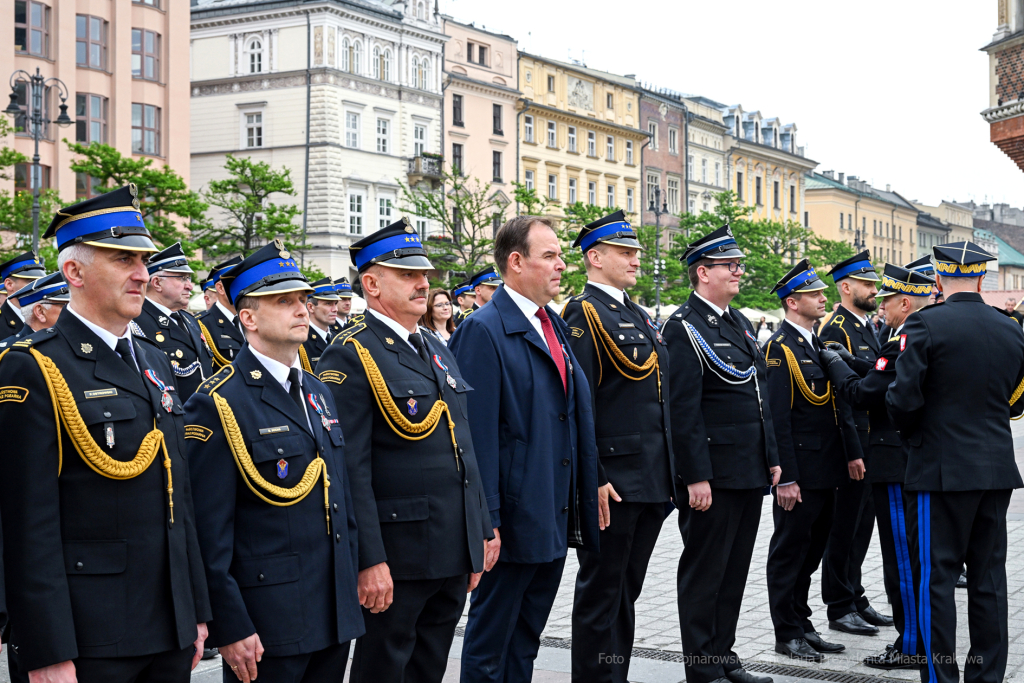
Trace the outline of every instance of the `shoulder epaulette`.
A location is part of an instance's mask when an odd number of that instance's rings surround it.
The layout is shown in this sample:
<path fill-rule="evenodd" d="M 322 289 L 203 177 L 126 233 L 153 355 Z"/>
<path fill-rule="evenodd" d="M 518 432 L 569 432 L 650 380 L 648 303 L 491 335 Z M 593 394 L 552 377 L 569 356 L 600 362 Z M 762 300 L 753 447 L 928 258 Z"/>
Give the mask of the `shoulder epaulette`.
<path fill-rule="evenodd" d="M 355 325 L 362 323 L 365 317 L 365 314 L 357 314 L 351 317 L 350 317 L 346 324 L 346 328 L 350 326 Z"/>
<path fill-rule="evenodd" d="M 342 331 L 333 337 L 331 344 L 332 345 L 339 341 L 343 344 L 350 338 L 366 329 L 366 324 L 360 321 L 359 323 L 347 325 Z"/>
<path fill-rule="evenodd" d="M 235 370 L 233 364 L 229 364 L 207 379 L 196 389 L 197 393 L 201 392 L 207 394 L 211 393 L 222 385 L 234 375 Z"/>
<path fill-rule="evenodd" d="M 144 332 L 140 326 L 133 320 L 130 320 L 128 326 L 131 331 L 133 335 L 142 338 L 147 338 Z"/>
<path fill-rule="evenodd" d="M 11 349 L 19 349 L 26 350 L 46 341 L 57 337 L 55 328 L 48 328 L 43 330 L 37 331 L 25 337 L 12 342 L 10 338 L 4 341 Z M 6 347 L 0 347 L 1 349 Z"/>

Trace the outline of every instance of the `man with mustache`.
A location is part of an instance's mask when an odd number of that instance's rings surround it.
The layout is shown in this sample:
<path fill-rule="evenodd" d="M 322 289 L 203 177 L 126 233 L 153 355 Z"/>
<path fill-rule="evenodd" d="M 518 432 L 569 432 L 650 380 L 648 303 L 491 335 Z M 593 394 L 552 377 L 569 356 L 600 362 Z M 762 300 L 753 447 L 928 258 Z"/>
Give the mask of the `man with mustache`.
<path fill-rule="evenodd" d="M 448 656 L 467 593 L 475 588 L 484 569 L 485 540 L 493 535 L 468 423 L 469 397 L 488 391 L 485 386 L 473 392 L 444 343 L 419 332 L 418 322 L 427 310 L 429 260 L 415 230 L 405 218 L 351 245 L 350 250 L 368 306 L 366 314 L 335 336 L 315 368 L 320 378 L 334 395 L 343 432 L 358 531 L 358 594 L 367 633 L 356 642 L 350 680 L 354 683 L 440 682 L 444 678 Z"/>

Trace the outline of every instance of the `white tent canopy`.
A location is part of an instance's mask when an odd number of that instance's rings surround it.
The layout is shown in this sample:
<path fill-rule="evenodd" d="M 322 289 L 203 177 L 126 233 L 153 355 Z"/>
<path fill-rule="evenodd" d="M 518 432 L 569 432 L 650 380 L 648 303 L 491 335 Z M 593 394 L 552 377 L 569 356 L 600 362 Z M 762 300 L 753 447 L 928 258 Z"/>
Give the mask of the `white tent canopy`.
<path fill-rule="evenodd" d="M 764 317 L 767 323 L 776 324 L 781 322 L 781 318 L 774 314 L 746 307 L 744 307 L 739 309 L 740 313 L 742 314 L 755 325 L 760 322 L 761 317 Z"/>

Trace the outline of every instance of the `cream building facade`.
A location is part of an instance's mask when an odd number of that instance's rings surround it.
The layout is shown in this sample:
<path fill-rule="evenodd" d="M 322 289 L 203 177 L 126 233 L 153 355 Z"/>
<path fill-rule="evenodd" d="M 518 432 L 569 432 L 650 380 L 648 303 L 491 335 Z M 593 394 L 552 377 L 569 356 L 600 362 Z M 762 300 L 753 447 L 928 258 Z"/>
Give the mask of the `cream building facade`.
<path fill-rule="evenodd" d="M 689 112 L 688 135 L 687 173 L 689 180 L 687 210 L 692 213 L 698 213 L 702 211 L 713 211 L 718 204 L 713 195 L 726 190 L 728 181 L 726 139 L 727 130 L 719 104 L 702 97 L 686 97 L 684 99 Z"/>
<path fill-rule="evenodd" d="M 252 0 L 201 0 L 192 7 L 191 68 L 192 186 L 197 188 L 226 175 L 223 168 L 226 153 L 250 157 L 290 171 L 298 196 L 274 198 L 281 203 L 291 200 L 306 211 L 302 217 L 310 245 L 303 255 L 331 277 L 354 276 L 348 245 L 398 219 L 399 181 L 433 187 L 441 175 L 437 160 L 427 155 L 441 153 L 442 99 L 442 47 L 446 41 L 441 18 L 425 0 L 392 4 L 383 0 L 327 0 L 318 3 L 278 2 L 271 5 Z M 434 231 L 427 222 L 411 216 L 422 236 Z"/>
<path fill-rule="evenodd" d="M 106 143 L 128 157 L 152 158 L 156 166 L 168 165 L 189 182 L 188 52 L 189 10 L 188 3 L 168 0 L 69 1 L 65 0 L 0 0 L 0 15 L 8 18 L 14 39 L 0 54 L 0 73 L 6 78 L 19 68 L 34 75 L 37 67 L 44 78 L 57 77 L 67 86 L 67 114 L 76 124 L 66 129 L 46 123 L 40 145 L 41 171 L 34 181 L 57 190 L 65 203 L 95 195 L 94 182 L 69 170 L 73 155 L 61 139 Z M 0 188 L 26 190 L 32 188 L 30 163 L 16 167 L 13 180 L 0 180 Z M 55 86 L 44 96 L 44 117 L 54 121 L 59 115 L 60 100 Z M 13 135 L 13 148 L 32 159 L 34 144 L 27 130 Z M 19 102 L 26 115 L 31 105 L 25 87 L 18 88 Z M 27 128 L 23 115 L 12 122 L 23 129 Z"/>
<path fill-rule="evenodd" d="M 463 175 L 477 179 L 482 186 L 490 182 L 496 202 L 509 205 L 513 193 L 511 184 L 516 169 L 516 138 L 514 122 L 518 97 L 517 45 L 515 39 L 443 17 L 443 30 L 449 38 L 444 55 L 444 134 L 446 162 L 460 169 Z"/>
<path fill-rule="evenodd" d="M 917 202 L 912 202 L 920 211 L 928 213 L 946 225 L 950 230 L 946 242 L 972 241 L 974 239 L 973 212 L 970 207 L 960 205 L 956 203 L 943 200 L 936 207 Z"/>
<path fill-rule="evenodd" d="M 519 88 L 523 96 L 517 116 L 519 160 L 516 178 L 549 201 L 547 212 L 557 219 L 564 216 L 563 207 L 578 201 L 604 207 L 616 206 L 635 216 L 640 210 L 641 145 L 649 139 L 647 132 L 638 128 L 640 99 L 634 79 L 530 54 L 519 52 Z"/>

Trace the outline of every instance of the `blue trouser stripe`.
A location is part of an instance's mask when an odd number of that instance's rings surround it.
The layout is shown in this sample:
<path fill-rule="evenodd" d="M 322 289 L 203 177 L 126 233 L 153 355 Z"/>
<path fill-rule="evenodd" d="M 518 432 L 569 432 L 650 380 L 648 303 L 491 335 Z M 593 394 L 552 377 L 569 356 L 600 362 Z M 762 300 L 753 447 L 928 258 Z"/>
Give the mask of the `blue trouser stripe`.
<path fill-rule="evenodd" d="M 919 618 L 929 677 L 928 683 L 934 683 L 937 679 L 931 652 L 931 615 L 930 592 L 931 565 L 930 552 L 930 492 L 924 491 L 917 492 L 919 549 L 921 570 L 919 594 L 920 606 Z"/>
<path fill-rule="evenodd" d="M 888 484 L 890 515 L 899 579 L 901 597 L 903 605 L 904 623 L 902 646 L 903 653 L 909 655 L 917 655 L 917 611 L 915 603 L 908 542 L 906 536 L 905 516 L 901 484 Z"/>

